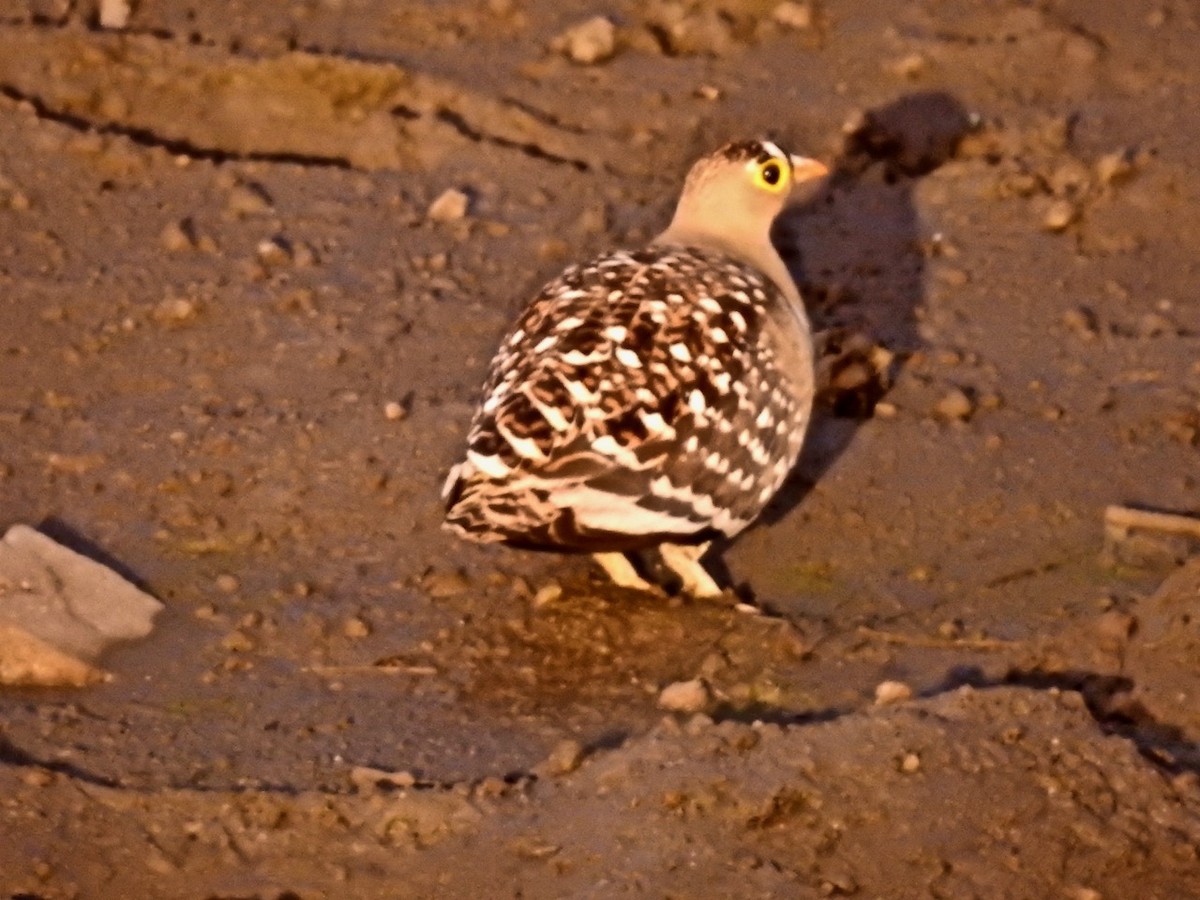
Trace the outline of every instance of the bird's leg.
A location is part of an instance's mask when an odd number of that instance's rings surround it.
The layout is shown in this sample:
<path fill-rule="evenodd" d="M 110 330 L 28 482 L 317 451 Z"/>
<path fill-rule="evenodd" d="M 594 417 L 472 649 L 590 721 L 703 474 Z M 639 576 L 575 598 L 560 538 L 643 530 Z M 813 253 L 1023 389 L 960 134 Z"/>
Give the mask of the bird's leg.
<path fill-rule="evenodd" d="M 630 560 L 622 552 L 602 552 L 592 554 L 593 558 L 604 570 L 612 582 L 620 587 L 654 593 L 658 593 L 659 589 L 642 578 L 637 572 Z"/>
<path fill-rule="evenodd" d="M 700 562 L 701 557 L 706 553 L 710 546 L 707 542 L 700 545 L 682 545 L 666 543 L 660 545 L 659 550 L 663 563 L 681 579 L 683 592 L 699 599 L 709 599 L 721 596 L 723 592 Z"/>

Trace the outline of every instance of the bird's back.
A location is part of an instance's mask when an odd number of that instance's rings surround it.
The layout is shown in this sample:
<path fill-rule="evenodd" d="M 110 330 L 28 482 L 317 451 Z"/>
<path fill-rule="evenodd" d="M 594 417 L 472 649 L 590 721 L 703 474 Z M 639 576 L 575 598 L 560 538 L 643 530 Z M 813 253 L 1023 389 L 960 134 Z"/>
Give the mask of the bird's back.
<path fill-rule="evenodd" d="M 711 250 L 658 245 L 637 251 L 616 252 L 566 270 L 533 300 L 500 346 L 469 434 L 467 459 L 453 470 L 446 486 L 447 526 L 469 538 L 534 547 L 596 551 L 627 550 L 667 541 L 684 542 L 737 533 L 754 519 L 781 485 L 798 454 L 812 406 L 812 367 L 810 337 L 776 284 L 745 263 Z"/>

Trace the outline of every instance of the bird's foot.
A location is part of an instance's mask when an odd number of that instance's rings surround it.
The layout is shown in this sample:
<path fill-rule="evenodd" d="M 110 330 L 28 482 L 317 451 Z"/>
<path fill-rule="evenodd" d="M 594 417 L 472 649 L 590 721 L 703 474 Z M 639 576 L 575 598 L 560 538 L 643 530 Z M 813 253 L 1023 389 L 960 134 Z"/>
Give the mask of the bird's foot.
<path fill-rule="evenodd" d="M 662 594 L 661 587 L 645 580 L 637 571 L 625 554 L 620 552 L 603 552 L 592 554 L 593 559 L 600 565 L 613 583 L 620 587 L 658 595 Z"/>
<path fill-rule="evenodd" d="M 699 545 L 683 545 L 664 543 L 658 548 L 664 565 L 679 577 L 683 592 L 698 599 L 712 599 L 722 597 L 724 592 L 699 561 L 711 544 L 707 543 Z"/>

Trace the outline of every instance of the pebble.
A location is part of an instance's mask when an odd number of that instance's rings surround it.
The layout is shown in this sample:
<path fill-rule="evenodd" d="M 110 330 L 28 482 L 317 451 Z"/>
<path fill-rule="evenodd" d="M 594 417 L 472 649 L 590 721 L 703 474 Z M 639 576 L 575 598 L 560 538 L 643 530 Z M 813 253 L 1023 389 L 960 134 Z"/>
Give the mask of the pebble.
<path fill-rule="evenodd" d="M 948 620 L 939 624 L 936 630 L 937 635 L 942 639 L 951 640 L 960 638 L 962 636 L 964 629 L 963 623 L 958 620 Z"/>
<path fill-rule="evenodd" d="M 392 771 L 366 766 L 355 766 L 350 771 L 349 778 L 353 786 L 361 793 L 370 793 L 382 788 L 407 789 L 416 785 L 417 780 L 411 772 L 405 770 L 397 771 Z"/>
<path fill-rule="evenodd" d="M 1120 650 L 1137 628 L 1137 619 L 1131 614 L 1118 610 L 1111 610 L 1104 613 L 1097 619 L 1095 626 L 1098 642 L 1101 648 L 1115 653 Z"/>
<path fill-rule="evenodd" d="M 368 622 L 361 618 L 356 616 L 346 620 L 343 626 L 343 633 L 346 637 L 354 639 L 365 638 L 371 634 L 371 628 Z"/>
<path fill-rule="evenodd" d="M 858 893 L 860 887 L 851 872 L 846 869 L 846 863 L 824 863 L 821 868 L 822 876 L 819 886 L 820 891 L 823 896 L 848 896 Z"/>
<path fill-rule="evenodd" d="M 319 259 L 315 249 L 309 244 L 301 242 L 292 246 L 292 253 L 293 261 L 298 268 L 311 268 L 319 262 Z"/>
<path fill-rule="evenodd" d="M 580 65 L 591 65 L 608 60 L 616 53 L 616 28 L 610 20 L 603 16 L 595 16 L 568 29 L 551 42 L 551 49 L 564 55 L 573 62 Z"/>
<path fill-rule="evenodd" d="M 1068 310 L 1062 314 L 1061 321 L 1064 327 L 1073 334 L 1084 340 L 1092 340 L 1098 335 L 1098 324 L 1096 315 L 1091 309 L 1085 306 L 1080 306 Z"/>
<path fill-rule="evenodd" d="M 106 463 L 106 458 L 100 454 L 61 454 L 52 452 L 46 456 L 46 466 L 49 471 L 66 473 L 74 475 L 83 475 L 96 469 L 102 468 Z M 53 408 L 66 408 L 61 405 Z"/>
<path fill-rule="evenodd" d="M 232 186 L 226 202 L 226 210 L 236 216 L 241 217 L 259 215 L 269 212 L 273 208 L 273 203 L 268 193 L 260 186 L 254 183 L 245 183 Z"/>
<path fill-rule="evenodd" d="M 564 775 L 573 772 L 579 768 L 585 756 L 585 749 L 581 743 L 573 739 L 565 739 L 556 745 L 545 760 L 537 768 L 537 775 Z"/>
<path fill-rule="evenodd" d="M 384 407 L 384 414 L 386 419 L 390 421 L 396 421 L 404 419 L 407 415 L 407 411 L 401 403 L 394 401 L 388 401 Z"/>
<path fill-rule="evenodd" d="M 457 572 L 432 573 L 424 579 L 423 585 L 427 594 L 433 599 L 443 599 L 460 595 L 469 590 L 470 585 L 465 576 Z"/>
<path fill-rule="evenodd" d="M 1137 335 L 1142 338 L 1151 338 L 1160 336 L 1164 334 L 1175 335 L 1181 333 L 1177 325 L 1169 318 L 1157 312 L 1148 312 L 1139 317 L 1136 327 Z"/>
<path fill-rule="evenodd" d="M 1078 215 L 1078 211 L 1075 205 L 1069 201 L 1059 200 L 1052 203 L 1045 212 L 1042 224 L 1045 229 L 1052 232 L 1062 232 L 1075 221 Z"/>
<path fill-rule="evenodd" d="M 532 840 L 522 836 L 511 843 L 510 848 L 515 854 L 526 859 L 535 860 L 543 860 L 552 858 L 562 851 L 562 845 L 540 840 Z"/>
<path fill-rule="evenodd" d="M 510 786 L 504 779 L 497 776 L 486 776 L 474 786 L 473 793 L 477 796 L 485 798 L 496 798 L 504 796 L 509 792 Z"/>
<path fill-rule="evenodd" d="M 127 26 L 131 13 L 131 5 L 130 0 L 101 0 L 98 12 L 98 18 L 100 26 L 107 29 L 122 29 Z"/>
<path fill-rule="evenodd" d="M 907 774 L 912 774 L 920 770 L 921 764 L 920 757 L 915 753 L 909 752 L 903 757 L 900 763 L 900 770 Z"/>
<path fill-rule="evenodd" d="M 974 411 L 974 404 L 970 397 L 961 389 L 955 388 L 948 392 L 934 407 L 934 411 L 937 416 L 945 420 L 952 421 L 956 420 L 960 421 L 968 419 Z"/>
<path fill-rule="evenodd" d="M 248 652 L 253 650 L 255 645 L 252 639 L 243 632 L 238 630 L 234 630 L 227 635 L 221 642 L 221 646 L 226 650 L 233 652 Z"/>
<path fill-rule="evenodd" d="M 469 198 L 466 193 L 456 188 L 449 188 L 442 192 L 428 207 L 427 216 L 431 221 L 440 222 L 448 222 L 461 220 L 466 216 L 469 205 Z"/>
<path fill-rule="evenodd" d="M 256 249 L 256 255 L 262 264 L 278 266 L 288 264 L 293 258 L 292 250 L 287 240 L 280 236 L 273 236 L 259 242 Z"/>
<path fill-rule="evenodd" d="M 875 705 L 886 705 L 898 703 L 911 699 L 913 692 L 911 687 L 903 682 L 890 680 L 879 683 L 875 689 Z"/>
<path fill-rule="evenodd" d="M 665 687 L 661 692 L 658 699 L 659 707 L 673 712 L 690 713 L 697 713 L 701 711 L 709 704 L 711 697 L 708 687 L 702 679 L 693 679 L 673 683 Z"/>
<path fill-rule="evenodd" d="M 195 318 L 198 313 L 198 306 L 194 301 L 184 298 L 169 297 L 155 306 L 152 312 L 152 317 L 157 321 L 164 324 L 180 324 Z"/>
<path fill-rule="evenodd" d="M 719 10 L 703 6 L 689 11 L 682 5 L 664 4 L 656 10 L 659 14 L 653 24 L 656 39 L 667 54 L 675 56 L 706 55 L 717 57 L 727 56 L 736 48 L 738 41 L 734 34 L 732 23 L 723 16 Z"/>
<path fill-rule="evenodd" d="M 771 17 L 775 23 L 785 28 L 797 30 L 805 30 L 812 27 L 814 20 L 813 7 L 807 3 L 792 2 L 782 2 L 777 5 L 772 12 Z"/>
<path fill-rule="evenodd" d="M 1135 169 L 1129 153 L 1123 150 L 1109 153 L 1102 156 L 1095 164 L 1095 172 L 1097 180 L 1103 185 L 1112 185 L 1128 180 L 1134 173 Z"/>
<path fill-rule="evenodd" d="M 194 249 L 196 245 L 190 221 L 185 219 L 181 221 L 168 223 L 161 232 L 160 239 L 164 249 L 170 252 L 181 252 Z"/>
<path fill-rule="evenodd" d="M 533 597 L 532 603 L 535 608 L 540 608 L 556 601 L 563 595 L 563 589 L 561 585 L 552 581 L 540 588 Z"/>
<path fill-rule="evenodd" d="M 909 80 L 916 80 L 928 67 L 928 59 L 922 53 L 911 53 L 887 65 L 884 69 L 902 78 Z"/>
<path fill-rule="evenodd" d="M 41 768 L 28 768 L 22 770 L 21 779 L 25 784 L 34 787 L 45 787 L 54 783 L 55 779 L 55 775 L 52 771 Z"/>
<path fill-rule="evenodd" d="M 217 576 L 215 580 L 216 587 L 223 593 L 228 594 L 234 594 L 240 587 L 240 580 L 234 575 L 227 573 L 222 573 Z"/>

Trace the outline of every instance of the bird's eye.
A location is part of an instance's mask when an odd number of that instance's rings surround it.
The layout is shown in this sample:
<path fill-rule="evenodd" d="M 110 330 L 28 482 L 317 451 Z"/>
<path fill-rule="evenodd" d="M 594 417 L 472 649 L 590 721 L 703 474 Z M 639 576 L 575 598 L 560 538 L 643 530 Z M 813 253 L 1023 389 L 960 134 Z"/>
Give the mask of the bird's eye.
<path fill-rule="evenodd" d="M 758 166 L 756 174 L 759 185 L 764 188 L 771 191 L 778 191 L 783 185 L 786 179 L 784 171 L 778 161 L 770 160 Z"/>

